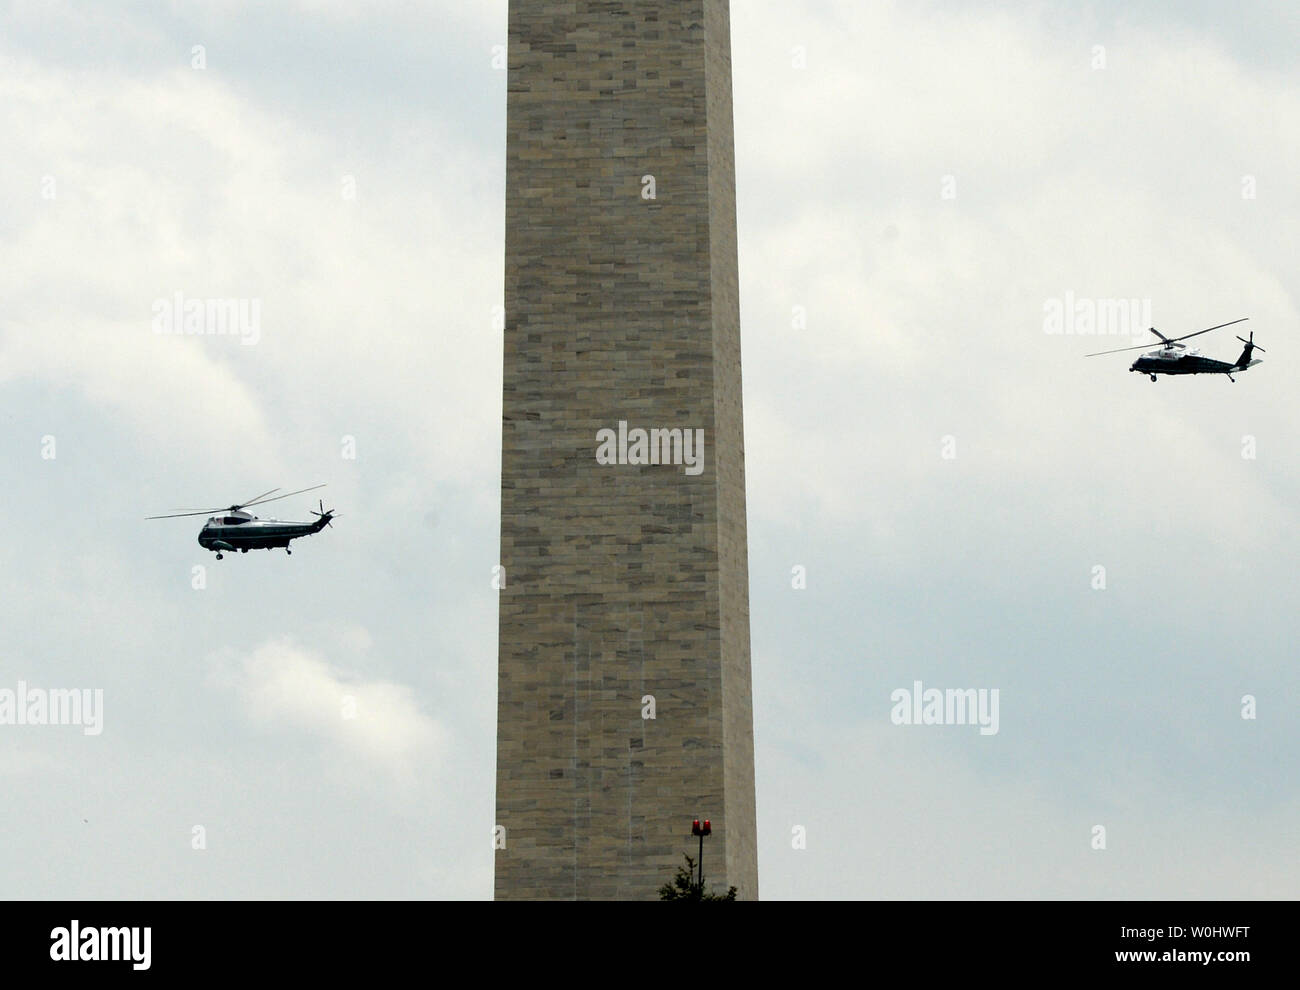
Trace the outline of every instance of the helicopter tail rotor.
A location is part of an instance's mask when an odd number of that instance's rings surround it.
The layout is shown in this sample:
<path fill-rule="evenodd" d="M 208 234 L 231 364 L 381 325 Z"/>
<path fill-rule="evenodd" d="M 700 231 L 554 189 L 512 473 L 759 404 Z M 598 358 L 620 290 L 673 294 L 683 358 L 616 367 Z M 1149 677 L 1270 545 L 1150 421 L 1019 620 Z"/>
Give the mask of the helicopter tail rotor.
<path fill-rule="evenodd" d="M 1252 355 L 1254 350 L 1258 350 L 1264 353 L 1264 348 L 1254 344 L 1252 331 L 1248 339 L 1237 337 L 1245 346 L 1234 367 L 1238 369 L 1244 370 L 1258 361 L 1252 361 Z"/>
<path fill-rule="evenodd" d="M 323 504 L 323 499 L 318 502 L 321 511 L 313 510 L 309 510 L 313 515 L 317 515 L 320 519 L 317 525 L 332 526 L 332 519 L 336 517 L 334 510 L 325 510 Z"/>

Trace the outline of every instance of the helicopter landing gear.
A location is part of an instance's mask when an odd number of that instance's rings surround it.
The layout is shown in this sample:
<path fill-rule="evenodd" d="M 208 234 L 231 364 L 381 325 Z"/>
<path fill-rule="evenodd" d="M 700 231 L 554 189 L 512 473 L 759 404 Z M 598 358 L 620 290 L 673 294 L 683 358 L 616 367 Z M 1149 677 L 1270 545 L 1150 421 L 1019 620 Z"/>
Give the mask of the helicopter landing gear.
<path fill-rule="evenodd" d="M 240 552 L 242 553 L 246 553 L 248 552 L 248 548 L 241 548 Z"/>
<path fill-rule="evenodd" d="M 289 555 L 293 554 L 290 548 L 286 547 L 286 553 Z"/>
<path fill-rule="evenodd" d="M 1149 379 L 1153 382 L 1157 382 L 1157 377 L 1155 374 L 1151 374 Z"/>
<path fill-rule="evenodd" d="M 222 560 L 223 558 L 223 554 L 219 551 L 216 555 L 216 559 L 218 560 Z"/>

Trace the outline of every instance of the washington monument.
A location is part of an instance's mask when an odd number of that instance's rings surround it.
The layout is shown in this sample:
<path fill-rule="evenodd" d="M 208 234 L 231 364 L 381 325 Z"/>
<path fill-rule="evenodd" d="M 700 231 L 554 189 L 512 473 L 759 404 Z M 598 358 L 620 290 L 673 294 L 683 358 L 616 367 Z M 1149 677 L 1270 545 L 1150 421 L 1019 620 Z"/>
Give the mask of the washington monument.
<path fill-rule="evenodd" d="M 498 899 L 652 899 L 696 846 L 691 820 L 710 818 L 713 832 L 703 845 L 706 887 L 758 897 L 729 16 L 728 0 L 511 0 L 509 8 L 505 299 L 495 892 Z"/>

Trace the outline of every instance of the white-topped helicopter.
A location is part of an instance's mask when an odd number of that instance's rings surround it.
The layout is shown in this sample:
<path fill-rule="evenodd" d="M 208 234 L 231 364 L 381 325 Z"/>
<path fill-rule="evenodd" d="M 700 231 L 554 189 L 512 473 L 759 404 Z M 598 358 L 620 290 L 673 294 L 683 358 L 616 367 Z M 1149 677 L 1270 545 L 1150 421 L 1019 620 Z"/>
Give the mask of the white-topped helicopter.
<path fill-rule="evenodd" d="M 273 489 L 243 503 L 221 508 L 156 516 L 147 519 L 166 519 L 219 513 L 208 518 L 197 538 L 201 547 L 216 552 L 216 559 L 223 559 L 223 551 L 247 553 L 250 549 L 284 548 L 291 555 L 290 540 L 320 532 L 335 517 L 333 510 L 326 510 L 320 500 L 320 511 L 308 510 L 319 517 L 315 523 L 262 519 L 244 510 L 250 507 L 305 493 L 326 486 L 322 485 L 280 495 L 275 495 L 280 489 Z"/>
<path fill-rule="evenodd" d="M 1172 339 L 1166 337 L 1153 327 L 1149 330 L 1161 339 L 1163 344 L 1159 349 L 1150 351 L 1139 358 L 1131 365 L 1130 370 L 1148 374 L 1154 383 L 1160 374 L 1179 375 L 1210 373 L 1223 373 L 1234 383 L 1233 373 L 1240 372 L 1260 363 L 1261 359 L 1252 359 L 1253 350 L 1257 349 L 1263 352 L 1264 348 L 1253 344 L 1253 330 L 1249 339 L 1236 337 L 1246 345 L 1235 364 L 1205 357 L 1196 349 L 1188 349 L 1180 341 L 1242 322 L 1249 318 L 1242 318 L 1227 323 Z M 1148 344 L 1084 355 L 1095 356 L 1148 348 Z"/>

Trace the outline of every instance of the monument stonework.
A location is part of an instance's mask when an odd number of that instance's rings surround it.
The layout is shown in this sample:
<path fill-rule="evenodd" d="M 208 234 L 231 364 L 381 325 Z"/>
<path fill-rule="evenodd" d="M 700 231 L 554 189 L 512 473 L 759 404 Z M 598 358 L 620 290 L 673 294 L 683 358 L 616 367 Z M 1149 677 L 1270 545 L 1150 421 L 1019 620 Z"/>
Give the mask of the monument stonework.
<path fill-rule="evenodd" d="M 710 818 L 713 832 L 703 848 L 706 884 L 720 892 L 735 884 L 740 898 L 758 897 L 729 18 L 728 0 L 510 0 L 509 11 L 502 491 L 495 894 L 500 899 L 652 899 L 698 844 L 690 835 L 692 818 Z M 704 439 L 695 467 L 676 461 L 672 431 Z M 598 457 L 599 435 L 619 437 L 617 462 Z M 637 430 L 657 430 L 653 464 L 635 441 Z"/>

